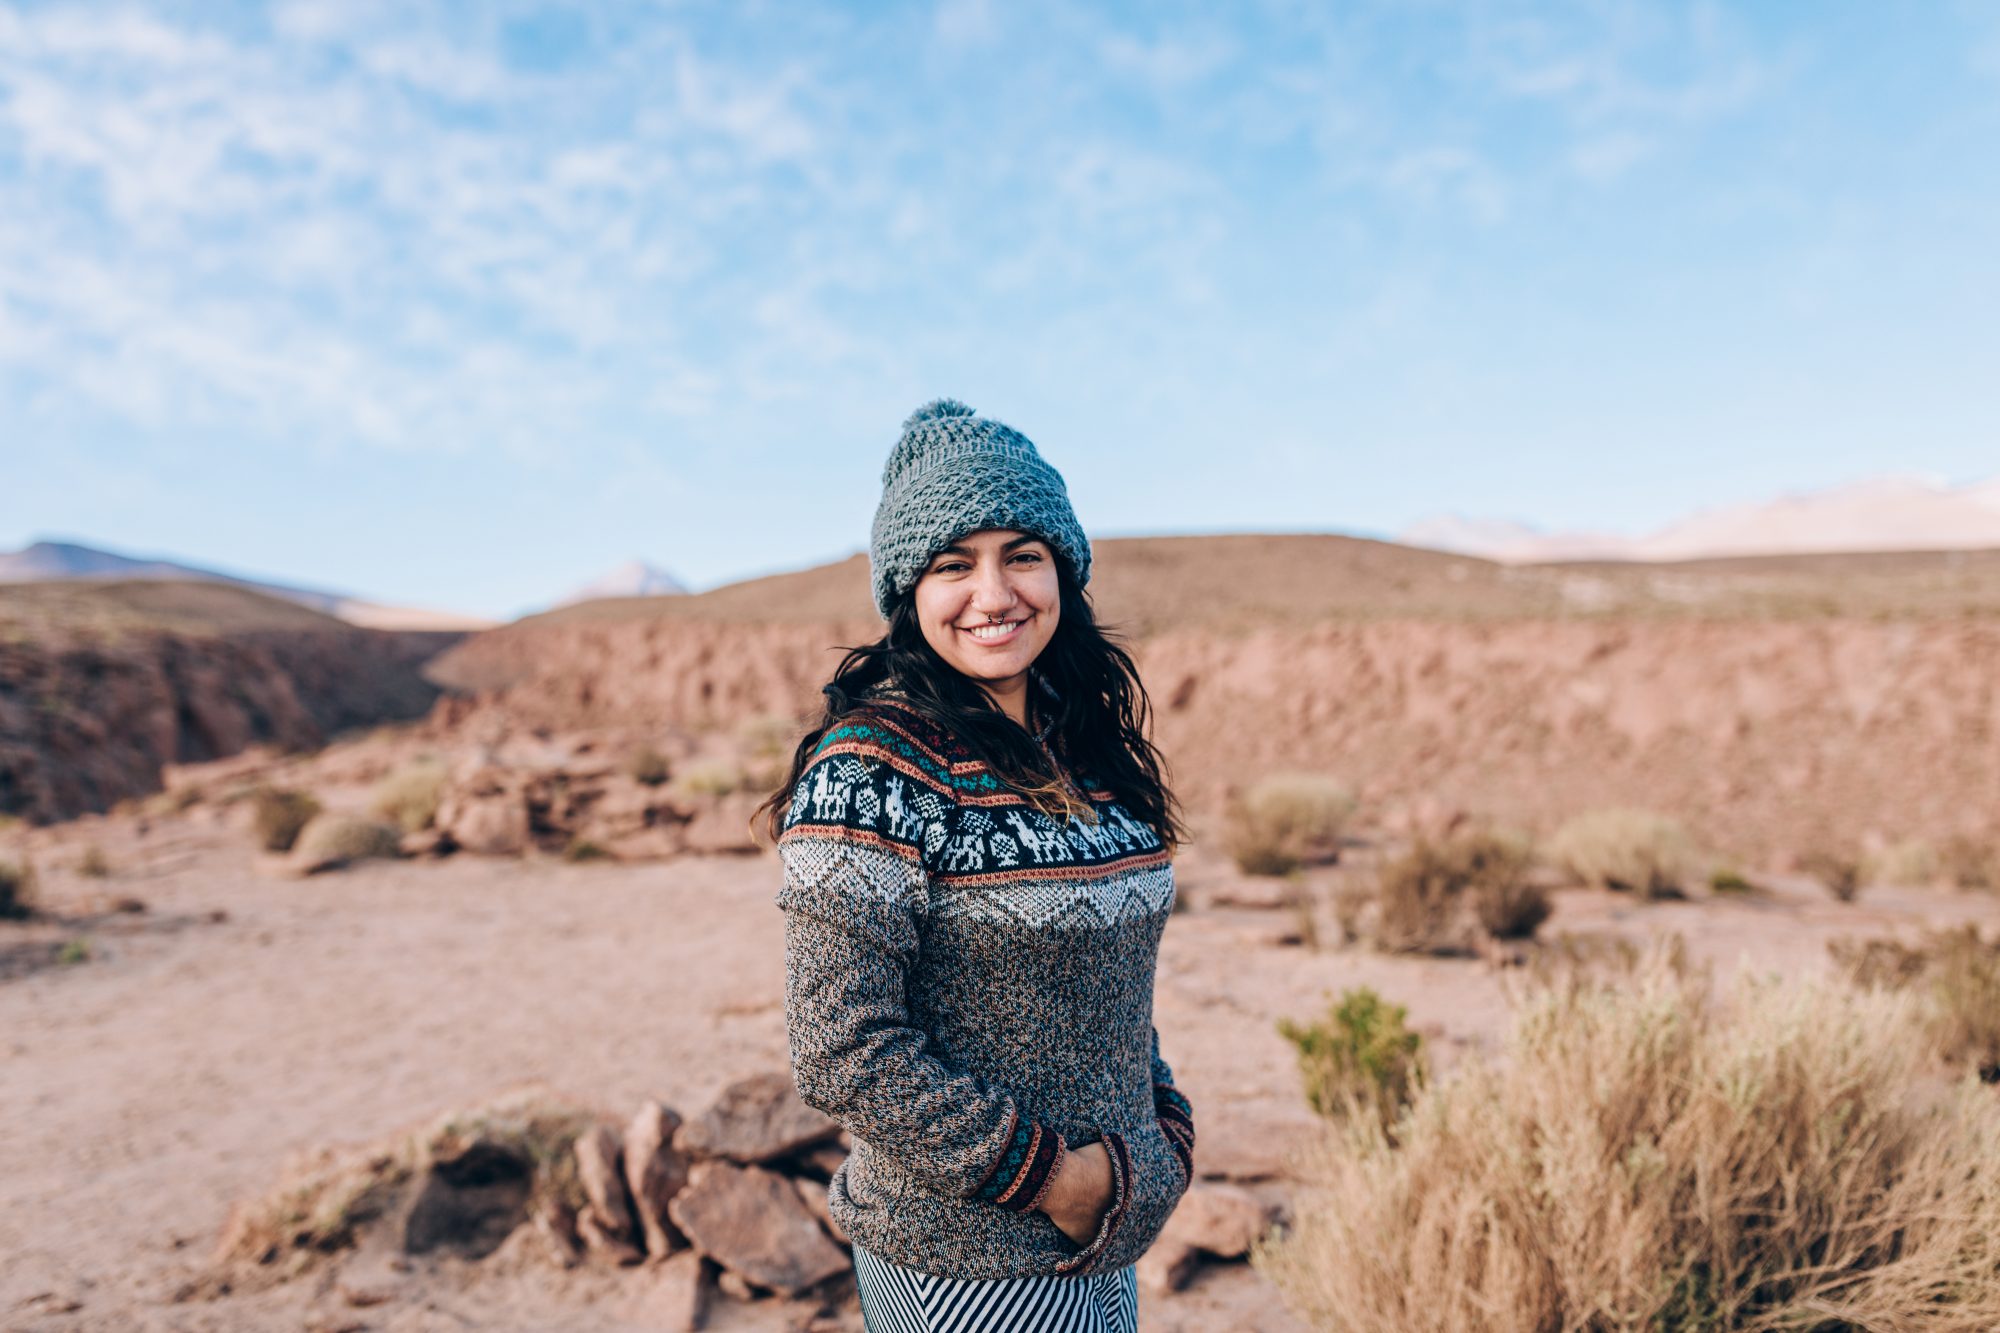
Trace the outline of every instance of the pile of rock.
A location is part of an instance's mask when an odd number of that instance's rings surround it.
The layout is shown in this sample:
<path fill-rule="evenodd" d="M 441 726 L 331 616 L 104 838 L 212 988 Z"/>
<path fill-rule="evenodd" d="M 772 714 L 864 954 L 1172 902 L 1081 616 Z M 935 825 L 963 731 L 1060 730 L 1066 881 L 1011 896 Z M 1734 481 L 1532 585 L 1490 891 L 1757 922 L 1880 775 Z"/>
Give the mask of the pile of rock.
<path fill-rule="evenodd" d="M 648 1101 L 623 1127 L 599 1110 L 531 1086 L 361 1149 L 324 1149 L 294 1162 L 270 1194 L 233 1208 L 209 1270 L 180 1293 L 180 1299 L 213 1298 L 272 1286 L 346 1256 L 393 1260 L 391 1268 L 408 1273 L 411 1257 L 436 1253 L 479 1262 L 505 1253 L 567 1268 L 593 1263 L 662 1268 L 647 1302 L 666 1327 L 699 1328 L 715 1291 L 747 1301 L 773 1295 L 806 1303 L 805 1318 L 838 1319 L 853 1306 L 851 1259 L 826 1205 L 826 1182 L 845 1156 L 839 1125 L 800 1102 L 789 1075 L 772 1072 L 734 1082 L 699 1116 L 687 1121 L 660 1101 Z"/>

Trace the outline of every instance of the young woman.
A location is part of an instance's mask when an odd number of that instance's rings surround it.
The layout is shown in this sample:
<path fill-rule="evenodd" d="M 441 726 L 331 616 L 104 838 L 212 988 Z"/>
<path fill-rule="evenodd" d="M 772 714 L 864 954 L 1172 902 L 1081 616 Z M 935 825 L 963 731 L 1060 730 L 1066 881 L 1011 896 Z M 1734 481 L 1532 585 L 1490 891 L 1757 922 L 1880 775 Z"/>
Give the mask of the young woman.
<path fill-rule="evenodd" d="M 888 460 L 869 546 L 874 595 L 889 632 L 875 643 L 850 649 L 828 685 L 825 715 L 797 746 L 789 781 L 764 808 L 783 861 L 789 1045 L 799 1094 L 848 1129 L 853 1151 L 829 1183 L 830 1213 L 852 1242 L 864 1318 L 871 1333 L 935 1329 L 1131 1333 L 1137 1326 L 1136 1262 L 1192 1181 L 1193 1122 L 1151 1022 L 1157 946 L 1174 897 L 1171 854 L 1184 835 L 1159 756 L 1146 735 L 1151 707 L 1129 656 L 1097 625 L 1085 595 L 1091 552 L 1060 477 L 1022 434 L 942 399 L 912 414 Z"/>

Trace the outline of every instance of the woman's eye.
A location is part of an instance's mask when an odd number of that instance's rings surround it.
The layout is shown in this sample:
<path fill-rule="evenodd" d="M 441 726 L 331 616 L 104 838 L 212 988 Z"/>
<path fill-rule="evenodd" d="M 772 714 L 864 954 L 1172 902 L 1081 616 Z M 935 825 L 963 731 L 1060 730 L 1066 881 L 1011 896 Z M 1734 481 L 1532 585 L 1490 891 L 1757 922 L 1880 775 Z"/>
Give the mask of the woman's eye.
<path fill-rule="evenodd" d="M 1042 558 L 1038 553 L 1030 552 L 1023 552 L 1017 554 L 1016 558 L 1024 558 L 1038 563 Z"/>

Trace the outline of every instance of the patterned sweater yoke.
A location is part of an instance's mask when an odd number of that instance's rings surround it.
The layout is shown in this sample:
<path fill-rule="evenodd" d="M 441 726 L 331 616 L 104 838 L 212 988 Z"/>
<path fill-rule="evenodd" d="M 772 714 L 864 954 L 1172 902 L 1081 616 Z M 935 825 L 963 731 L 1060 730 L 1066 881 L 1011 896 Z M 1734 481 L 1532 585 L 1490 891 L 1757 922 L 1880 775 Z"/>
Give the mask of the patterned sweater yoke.
<path fill-rule="evenodd" d="M 1001 784 L 958 738 L 890 694 L 876 694 L 846 714 L 822 737 L 794 789 L 778 838 L 784 881 L 775 901 L 786 913 L 786 1023 L 799 1094 L 847 1127 L 855 1147 L 828 1187 L 833 1217 L 858 1244 L 902 1266 L 956 1279 L 1103 1273 L 1133 1262 L 1151 1243 L 1192 1179 L 1193 1118 L 1160 1051 L 1151 1005 L 1158 946 L 1175 894 L 1170 850 L 1087 772 L 1067 775 L 1089 808 L 1061 822 Z M 1101 1140 L 1114 1170 L 1115 1196 L 1091 1242 L 1077 1246 L 1038 1208 L 1069 1150 Z"/>

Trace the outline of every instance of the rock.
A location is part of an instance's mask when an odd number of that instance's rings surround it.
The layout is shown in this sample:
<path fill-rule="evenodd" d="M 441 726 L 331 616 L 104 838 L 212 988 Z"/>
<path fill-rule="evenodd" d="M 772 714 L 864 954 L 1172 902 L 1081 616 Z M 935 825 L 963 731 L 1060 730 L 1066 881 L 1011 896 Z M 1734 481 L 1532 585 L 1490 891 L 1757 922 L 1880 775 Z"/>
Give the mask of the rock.
<path fill-rule="evenodd" d="M 831 1237 L 842 1245 L 850 1244 L 849 1239 L 833 1218 L 828 1201 L 828 1192 L 824 1183 L 806 1178 L 793 1178 L 792 1183 L 801 1199 Z"/>
<path fill-rule="evenodd" d="M 399 841 L 402 856 L 416 858 L 441 856 L 453 850 L 453 844 L 443 831 L 435 826 L 404 834 Z"/>
<path fill-rule="evenodd" d="M 659 1264 L 653 1288 L 645 1303 L 646 1312 L 658 1318 L 662 1333 L 696 1333 L 705 1326 L 709 1299 L 715 1287 L 716 1271 L 714 1265 L 692 1250 L 684 1250 Z"/>
<path fill-rule="evenodd" d="M 840 1131 L 837 1123 L 801 1101 L 789 1073 L 764 1072 L 730 1084 L 700 1117 L 682 1126 L 674 1136 L 674 1147 L 689 1157 L 722 1157 L 746 1164 L 765 1163 L 834 1137 Z"/>
<path fill-rule="evenodd" d="M 738 794 L 718 798 L 697 808 L 684 830 L 685 846 L 691 852 L 753 854 L 761 849 L 749 826 L 749 820 L 759 798 L 750 794 Z"/>
<path fill-rule="evenodd" d="M 695 1163 L 688 1184 L 669 1204 L 669 1216 L 697 1248 L 743 1280 L 792 1297 L 848 1269 L 851 1260 L 832 1242 L 786 1176 L 755 1166 L 738 1166 L 721 1160 Z"/>
<path fill-rule="evenodd" d="M 1203 906 L 1209 908 L 1233 907 L 1260 910 L 1280 910 L 1292 907 L 1299 891 L 1295 883 L 1280 877 L 1229 874 L 1217 877 L 1201 896 Z"/>
<path fill-rule="evenodd" d="M 1237 1186 L 1196 1182 L 1181 1200 L 1153 1245 L 1139 1262 L 1138 1276 L 1148 1289 L 1157 1293 L 1176 1291 L 1185 1285 L 1205 1256 L 1227 1260 L 1246 1258 L 1252 1245 L 1276 1220 L 1276 1211 L 1248 1191 Z"/>
<path fill-rule="evenodd" d="M 830 1180 L 832 1175 L 845 1160 L 849 1151 L 835 1142 L 826 1142 L 796 1154 L 793 1159 L 800 1173 L 808 1174 L 822 1181 Z"/>
<path fill-rule="evenodd" d="M 648 1255 L 666 1256 L 685 1243 L 668 1219 L 668 1205 L 687 1181 L 687 1158 L 673 1146 L 673 1139 L 682 1122 L 678 1114 L 658 1101 L 649 1101 L 642 1106 L 625 1133 L 624 1157 L 626 1181 L 642 1231 Z"/>
<path fill-rule="evenodd" d="M 1252 1246 L 1276 1220 L 1276 1211 L 1249 1191 L 1234 1185 L 1197 1181 L 1183 1197 L 1161 1233 L 1163 1237 L 1170 1236 L 1222 1259 L 1246 1258 Z"/>
<path fill-rule="evenodd" d="M 577 1136 L 573 1146 L 580 1180 L 588 1203 L 577 1218 L 578 1233 L 591 1251 L 607 1255 L 622 1265 L 642 1262 L 645 1253 L 633 1243 L 636 1232 L 632 1209 L 627 1197 L 622 1148 L 618 1136 L 606 1126 L 597 1125 Z"/>
<path fill-rule="evenodd" d="M 717 1276 L 716 1285 L 718 1290 L 735 1300 L 746 1303 L 754 1301 L 762 1294 L 738 1273 L 725 1269 Z"/>
<path fill-rule="evenodd" d="M 454 845 L 466 851 L 489 855 L 518 855 L 526 849 L 529 839 L 528 811 L 522 793 L 508 780 L 505 771 L 489 765 L 474 772 L 446 796 L 437 813 L 435 823 Z"/>

